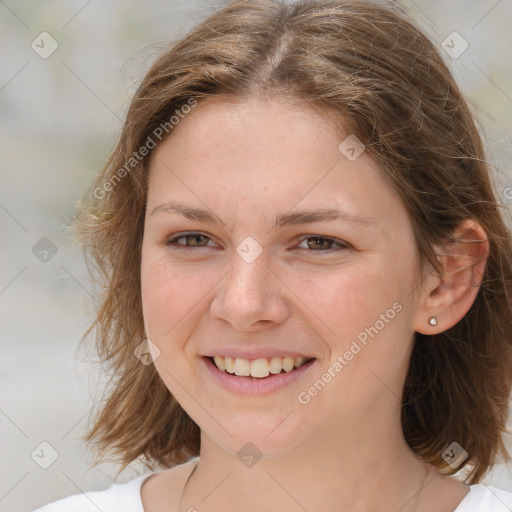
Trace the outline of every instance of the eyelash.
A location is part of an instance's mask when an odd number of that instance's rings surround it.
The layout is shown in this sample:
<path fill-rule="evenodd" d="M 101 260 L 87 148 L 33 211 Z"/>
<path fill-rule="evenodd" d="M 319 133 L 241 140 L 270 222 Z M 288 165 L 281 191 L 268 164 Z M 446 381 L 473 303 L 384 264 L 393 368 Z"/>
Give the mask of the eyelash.
<path fill-rule="evenodd" d="M 313 249 L 298 248 L 299 251 L 326 253 L 338 252 L 340 250 L 345 250 L 350 248 L 349 245 L 336 239 L 329 237 L 317 235 L 310 235 L 300 240 L 298 244 L 310 239 L 314 239 L 332 242 L 338 245 L 340 249 L 311 250 Z M 185 252 L 196 249 L 200 249 L 204 247 L 198 247 L 196 248 L 177 243 L 177 240 L 191 236 L 198 235 L 212 240 L 208 236 L 198 232 L 188 232 L 166 240 L 164 245 L 178 251 Z"/>

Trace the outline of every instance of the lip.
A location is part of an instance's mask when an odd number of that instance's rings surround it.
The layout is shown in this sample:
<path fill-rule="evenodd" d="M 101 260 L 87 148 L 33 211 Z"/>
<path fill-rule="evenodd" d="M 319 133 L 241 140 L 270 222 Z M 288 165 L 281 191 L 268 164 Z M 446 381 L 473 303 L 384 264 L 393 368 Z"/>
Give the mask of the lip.
<path fill-rule="evenodd" d="M 251 360 L 263 358 L 280 357 L 304 357 L 308 359 L 316 357 L 310 354 L 303 353 L 296 351 L 287 351 L 274 346 L 267 347 L 257 347 L 241 349 L 240 347 L 234 347 L 218 348 L 215 352 L 205 353 L 201 355 L 208 357 L 220 356 L 225 357 L 241 358 Z"/>
<path fill-rule="evenodd" d="M 287 386 L 304 376 L 317 361 L 315 358 L 290 372 L 284 372 L 263 378 L 259 378 L 242 376 L 237 376 L 218 369 L 209 356 L 203 356 L 199 358 L 207 373 L 223 388 L 231 392 L 243 395 L 263 395 L 275 392 Z M 297 357 L 301 356 L 298 353 Z"/>

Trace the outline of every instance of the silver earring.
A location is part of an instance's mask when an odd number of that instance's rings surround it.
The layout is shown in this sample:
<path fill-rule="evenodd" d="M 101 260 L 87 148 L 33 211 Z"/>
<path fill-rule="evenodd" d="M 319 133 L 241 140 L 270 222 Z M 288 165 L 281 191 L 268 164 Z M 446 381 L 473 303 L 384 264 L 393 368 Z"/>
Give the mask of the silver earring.
<path fill-rule="evenodd" d="M 433 326 L 437 326 L 438 325 L 438 321 L 437 316 L 433 315 L 435 316 L 430 317 L 428 321 L 429 325 Z"/>

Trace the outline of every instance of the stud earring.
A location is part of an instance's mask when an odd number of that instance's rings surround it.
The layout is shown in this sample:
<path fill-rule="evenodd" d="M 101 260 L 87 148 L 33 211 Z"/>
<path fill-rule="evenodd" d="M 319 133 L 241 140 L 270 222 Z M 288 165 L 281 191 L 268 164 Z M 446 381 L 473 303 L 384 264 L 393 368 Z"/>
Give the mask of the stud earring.
<path fill-rule="evenodd" d="M 437 326 L 438 325 L 438 321 L 437 316 L 433 315 L 435 316 L 430 317 L 428 321 L 429 325 L 433 326 Z"/>

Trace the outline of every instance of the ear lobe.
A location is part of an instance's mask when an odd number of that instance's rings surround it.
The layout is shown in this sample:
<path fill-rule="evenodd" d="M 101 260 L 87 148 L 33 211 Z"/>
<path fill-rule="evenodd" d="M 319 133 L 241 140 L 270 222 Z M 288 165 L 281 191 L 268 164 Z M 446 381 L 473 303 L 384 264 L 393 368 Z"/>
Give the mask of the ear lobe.
<path fill-rule="evenodd" d="M 418 332 L 431 335 L 445 331 L 459 322 L 469 310 L 476 299 L 485 270 L 490 248 L 486 233 L 480 224 L 472 219 L 464 219 L 453 232 L 448 242 L 440 247 L 439 257 L 442 264 L 443 272 L 441 276 L 432 274 L 424 281 L 424 293 L 416 316 L 414 328 Z M 434 326 L 429 325 L 429 318 L 435 315 L 438 319 L 438 323 Z"/>

